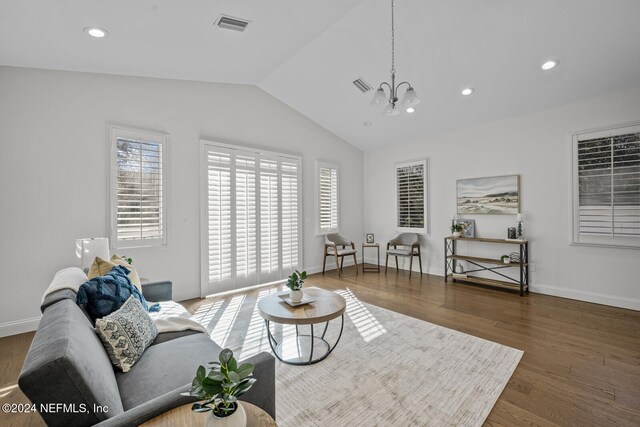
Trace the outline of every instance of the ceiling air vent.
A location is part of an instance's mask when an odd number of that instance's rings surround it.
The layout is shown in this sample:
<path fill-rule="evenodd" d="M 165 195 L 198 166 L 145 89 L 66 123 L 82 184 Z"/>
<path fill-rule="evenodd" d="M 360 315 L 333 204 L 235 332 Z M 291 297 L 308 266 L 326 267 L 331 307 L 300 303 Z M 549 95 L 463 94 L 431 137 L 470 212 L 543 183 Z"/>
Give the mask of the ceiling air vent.
<path fill-rule="evenodd" d="M 243 32 L 251 21 L 244 19 L 233 17 L 226 15 L 221 15 L 216 21 L 214 25 L 224 29 L 228 29 Z"/>
<path fill-rule="evenodd" d="M 372 87 L 361 77 L 360 77 L 353 81 L 354 86 L 355 85 L 362 93 L 364 93 L 372 89 Z"/>

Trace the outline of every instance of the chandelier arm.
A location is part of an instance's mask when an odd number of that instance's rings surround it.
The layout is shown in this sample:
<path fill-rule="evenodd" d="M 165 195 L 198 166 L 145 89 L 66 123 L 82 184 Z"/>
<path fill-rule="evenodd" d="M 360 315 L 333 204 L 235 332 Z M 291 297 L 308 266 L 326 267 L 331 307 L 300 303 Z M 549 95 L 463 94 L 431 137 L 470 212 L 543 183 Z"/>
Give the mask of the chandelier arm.
<path fill-rule="evenodd" d="M 409 87 L 410 88 L 411 88 L 411 84 L 407 81 L 404 81 L 400 83 L 396 86 L 395 91 L 397 93 L 400 87 L 404 84 L 408 85 Z"/>
<path fill-rule="evenodd" d="M 385 82 L 382 82 L 379 87 L 382 88 L 384 84 L 385 85 L 389 88 L 390 92 L 393 93 L 394 91 L 392 87 L 389 83 Z"/>

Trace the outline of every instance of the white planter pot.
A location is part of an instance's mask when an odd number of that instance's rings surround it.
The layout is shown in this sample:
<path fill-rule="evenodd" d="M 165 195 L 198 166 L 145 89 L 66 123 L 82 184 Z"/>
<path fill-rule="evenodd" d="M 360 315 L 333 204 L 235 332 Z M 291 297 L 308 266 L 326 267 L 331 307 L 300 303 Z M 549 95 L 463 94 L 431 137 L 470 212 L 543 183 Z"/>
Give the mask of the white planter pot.
<path fill-rule="evenodd" d="M 505 264 L 510 264 L 510 259 L 506 258 L 508 259 L 504 259 L 503 262 Z"/>
<path fill-rule="evenodd" d="M 304 294 L 302 290 L 290 290 L 289 294 L 292 301 L 297 303 L 298 302 L 302 301 Z"/>
<path fill-rule="evenodd" d="M 246 414 L 244 409 L 240 403 L 238 403 L 238 407 L 236 411 L 229 416 L 221 418 L 214 415 L 213 412 L 209 412 L 209 414 L 205 422 L 205 427 L 247 427 L 247 421 Z"/>
<path fill-rule="evenodd" d="M 459 238 L 461 236 L 461 232 L 453 232 L 453 237 Z"/>

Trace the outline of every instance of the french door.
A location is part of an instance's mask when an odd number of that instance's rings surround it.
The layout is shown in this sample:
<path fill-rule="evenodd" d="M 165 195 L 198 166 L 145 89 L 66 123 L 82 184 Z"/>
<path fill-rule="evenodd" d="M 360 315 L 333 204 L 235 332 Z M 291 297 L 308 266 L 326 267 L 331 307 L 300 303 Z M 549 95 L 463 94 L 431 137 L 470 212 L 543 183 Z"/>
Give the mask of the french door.
<path fill-rule="evenodd" d="M 203 191 L 201 231 L 202 235 L 202 277 L 201 296 L 272 282 L 284 278 L 301 265 L 302 224 L 301 195 L 301 162 L 299 157 L 204 141 L 202 145 L 203 169 L 202 185 Z"/>

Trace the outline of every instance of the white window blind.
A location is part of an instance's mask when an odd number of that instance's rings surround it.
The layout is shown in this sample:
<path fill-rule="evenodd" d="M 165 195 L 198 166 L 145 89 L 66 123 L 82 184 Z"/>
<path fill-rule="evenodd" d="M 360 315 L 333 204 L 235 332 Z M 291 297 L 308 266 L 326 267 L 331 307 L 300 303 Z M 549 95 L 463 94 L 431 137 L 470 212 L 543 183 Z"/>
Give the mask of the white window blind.
<path fill-rule="evenodd" d="M 287 156 L 205 142 L 204 147 L 205 176 L 204 180 L 206 201 L 203 213 L 203 226 L 208 236 L 203 242 L 203 272 L 202 295 L 206 295 L 274 281 L 287 276 L 301 265 L 301 248 L 300 159 Z"/>
<path fill-rule="evenodd" d="M 339 167 L 337 164 L 322 162 L 318 161 L 316 165 L 317 173 L 317 234 L 335 233 L 339 231 L 339 181 Z"/>
<path fill-rule="evenodd" d="M 167 139 L 166 134 L 139 131 L 111 126 L 110 131 L 110 139 L 112 163 L 111 170 L 111 245 L 115 248 L 161 245 L 166 243 L 165 190 L 164 152 Z"/>
<path fill-rule="evenodd" d="M 427 164 L 426 160 L 413 161 L 397 163 L 395 168 L 396 182 L 397 210 L 397 227 L 399 231 L 417 232 L 424 233 L 428 233 L 427 218 L 427 192 L 426 194 L 427 185 L 426 180 Z"/>
<path fill-rule="evenodd" d="M 574 238 L 574 243 L 599 244 L 622 246 L 640 246 L 640 126 L 622 128 L 576 135 L 574 139 L 574 193 Z"/>

